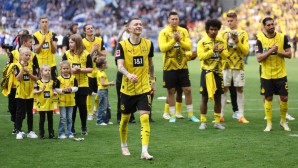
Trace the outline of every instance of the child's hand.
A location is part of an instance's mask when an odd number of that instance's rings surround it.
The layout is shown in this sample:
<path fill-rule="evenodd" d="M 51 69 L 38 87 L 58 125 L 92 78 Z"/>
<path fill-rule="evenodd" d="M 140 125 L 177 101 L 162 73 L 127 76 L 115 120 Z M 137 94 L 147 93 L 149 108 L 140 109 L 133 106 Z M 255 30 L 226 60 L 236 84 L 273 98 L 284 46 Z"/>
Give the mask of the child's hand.
<path fill-rule="evenodd" d="M 109 82 L 110 87 L 111 86 L 114 86 L 116 84 L 114 83 L 116 82 L 113 81 Z"/>
<path fill-rule="evenodd" d="M 46 87 L 46 85 L 43 85 L 42 89 L 42 93 L 45 89 Z"/>

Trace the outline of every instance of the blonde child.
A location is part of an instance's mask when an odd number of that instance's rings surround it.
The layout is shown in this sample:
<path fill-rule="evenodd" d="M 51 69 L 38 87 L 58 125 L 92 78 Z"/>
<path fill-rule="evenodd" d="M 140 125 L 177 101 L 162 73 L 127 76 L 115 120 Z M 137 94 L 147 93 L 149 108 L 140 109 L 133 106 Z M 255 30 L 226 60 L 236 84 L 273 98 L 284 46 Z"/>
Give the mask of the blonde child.
<path fill-rule="evenodd" d="M 109 121 L 111 117 L 111 109 L 108 98 L 108 87 L 110 86 L 114 86 L 115 84 L 115 82 L 109 82 L 105 72 L 105 70 L 108 67 L 106 57 L 102 56 L 96 59 L 96 67 L 97 67 L 99 71 L 97 73 L 98 93 L 99 100 L 98 113 L 96 125 L 99 125 L 104 126 L 108 124 L 113 124 L 113 123 Z"/>
<path fill-rule="evenodd" d="M 71 131 L 72 125 L 72 118 L 73 108 L 75 105 L 75 93 L 78 89 L 78 83 L 74 75 L 71 75 L 71 67 L 69 62 L 67 61 L 64 61 L 60 62 L 60 69 L 61 73 L 60 77 L 59 75 L 55 84 L 55 90 L 59 95 L 58 94 L 59 99 L 60 119 L 58 129 L 59 134 L 58 138 L 60 139 L 71 138 L 75 137 Z M 67 135 L 65 132 L 65 124 L 67 124 Z"/>
<path fill-rule="evenodd" d="M 53 108 L 54 110 L 53 101 L 53 97 L 56 93 L 54 90 L 54 83 L 52 79 L 51 78 L 51 68 L 48 64 L 43 64 L 40 68 L 40 80 L 37 81 L 34 88 L 34 94 L 36 94 L 37 108 L 38 113 L 39 111 L 40 117 L 39 127 L 40 135 L 40 139 L 44 139 L 44 133 L 45 135 L 44 127 L 45 119 L 47 114 L 48 127 L 49 139 L 55 139 L 55 137 L 53 127 Z"/>
<path fill-rule="evenodd" d="M 15 64 L 14 70 L 15 76 L 17 80 L 16 85 L 16 108 L 17 106 L 16 113 L 15 125 L 16 127 L 16 139 L 23 139 L 24 134 L 21 129 L 22 129 L 22 122 L 25 117 L 24 117 L 27 113 L 27 118 L 28 132 L 27 137 L 30 138 L 38 138 L 38 137 L 33 131 L 33 116 L 32 112 L 33 104 L 33 97 L 34 83 L 37 79 L 37 72 L 35 68 L 33 68 L 33 64 L 30 60 L 31 55 L 31 51 L 29 48 L 25 47 L 21 47 L 19 50 L 20 54 L 20 58 L 19 62 Z"/>

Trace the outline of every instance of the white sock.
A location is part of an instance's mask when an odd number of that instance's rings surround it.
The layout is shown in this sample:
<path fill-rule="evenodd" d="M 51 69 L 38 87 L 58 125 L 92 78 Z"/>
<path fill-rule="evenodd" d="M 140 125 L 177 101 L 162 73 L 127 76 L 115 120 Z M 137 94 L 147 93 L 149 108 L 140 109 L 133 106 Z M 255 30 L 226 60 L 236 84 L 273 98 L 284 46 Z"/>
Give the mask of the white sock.
<path fill-rule="evenodd" d="M 186 105 L 187 111 L 188 112 L 193 112 L 193 105 L 191 103 L 190 105 Z"/>
<path fill-rule="evenodd" d="M 169 112 L 171 116 L 174 116 L 175 114 L 175 106 L 170 106 L 169 108 Z"/>
<path fill-rule="evenodd" d="M 142 145 L 142 153 L 148 153 L 148 145 L 144 145 L 143 147 Z"/>
<path fill-rule="evenodd" d="M 227 98 L 226 94 L 228 93 L 225 93 L 221 95 L 221 118 L 224 118 L 224 111 L 227 99 Z"/>
<path fill-rule="evenodd" d="M 237 92 L 237 103 L 239 112 L 239 116 L 242 117 L 244 116 L 244 94 L 239 92 Z"/>
<path fill-rule="evenodd" d="M 127 143 L 125 142 L 121 142 L 121 148 L 127 147 Z"/>

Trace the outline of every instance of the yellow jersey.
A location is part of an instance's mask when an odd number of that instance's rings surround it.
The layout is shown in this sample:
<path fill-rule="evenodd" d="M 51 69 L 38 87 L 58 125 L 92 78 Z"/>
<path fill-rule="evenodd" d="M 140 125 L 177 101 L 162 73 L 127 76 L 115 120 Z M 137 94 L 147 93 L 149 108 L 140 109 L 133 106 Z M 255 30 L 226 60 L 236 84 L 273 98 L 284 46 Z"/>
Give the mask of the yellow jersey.
<path fill-rule="evenodd" d="M 134 95 L 138 95 L 149 92 L 151 89 L 151 87 L 149 83 L 149 57 L 153 57 L 154 55 L 154 48 L 152 43 L 149 39 L 141 38 L 140 43 L 135 45 L 130 43 L 129 39 L 124 40 L 119 43 L 116 52 L 116 59 L 124 59 L 124 66 L 130 74 L 131 73 L 137 75 L 138 79 L 138 83 L 134 83 L 130 82 L 128 78 L 124 75 L 123 76 L 121 86 L 121 92 L 127 95 L 134 96 Z"/>
<path fill-rule="evenodd" d="M 53 102 L 53 95 L 54 84 L 53 80 L 50 80 L 46 82 L 41 82 L 43 81 L 39 80 L 35 83 L 35 90 L 41 90 L 45 85 L 45 90 L 43 92 L 36 94 L 37 111 L 52 111 L 54 109 Z"/>
<path fill-rule="evenodd" d="M 186 55 L 187 51 L 191 50 L 192 46 L 188 31 L 184 28 L 178 26 L 174 31 L 173 28 L 169 26 L 168 26 L 162 30 L 159 34 L 158 41 L 159 47 L 161 51 L 163 54 L 163 70 L 168 71 L 173 70 L 186 69 L 188 68 L 187 63 L 188 59 Z M 174 32 L 175 32 L 178 31 L 181 39 L 179 43 L 177 43 L 174 39 Z"/>
<path fill-rule="evenodd" d="M 108 89 L 108 86 L 102 86 L 100 80 L 101 82 L 101 78 L 104 78 L 104 83 L 108 83 L 109 81 L 105 72 L 105 71 L 102 70 L 98 70 L 97 75 L 97 79 L 98 89 Z"/>
<path fill-rule="evenodd" d="M 72 75 L 68 78 L 64 78 L 64 77 L 60 75 L 57 79 L 57 80 L 55 84 L 55 88 L 59 88 L 62 89 L 66 87 L 78 87 L 78 83 L 74 75 Z M 59 107 L 64 107 L 75 106 L 75 93 L 73 92 L 63 92 L 62 94 L 58 94 L 59 102 Z"/>
<path fill-rule="evenodd" d="M 34 92 L 33 94 L 34 88 L 34 82 L 26 72 L 24 72 L 23 75 L 23 77 L 21 81 L 16 80 L 16 94 L 15 98 L 28 99 L 32 99 L 34 96 Z M 23 67 L 28 69 L 30 74 L 32 74 L 36 75 L 37 73 L 33 68 L 33 64 L 30 62 L 28 62 L 28 66 Z M 22 65 L 19 63 L 15 63 L 14 72 L 15 76 L 17 76 L 22 68 Z"/>

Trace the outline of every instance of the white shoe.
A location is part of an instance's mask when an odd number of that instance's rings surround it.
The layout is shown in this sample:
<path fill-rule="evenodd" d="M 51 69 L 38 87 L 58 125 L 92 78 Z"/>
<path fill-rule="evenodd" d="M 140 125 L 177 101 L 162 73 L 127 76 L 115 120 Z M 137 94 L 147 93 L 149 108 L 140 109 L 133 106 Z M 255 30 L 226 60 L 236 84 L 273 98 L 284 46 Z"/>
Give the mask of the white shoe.
<path fill-rule="evenodd" d="M 122 149 L 122 155 L 125 156 L 130 156 L 131 155 L 128 149 L 128 147 L 124 147 L 120 148 Z"/>
<path fill-rule="evenodd" d="M 93 115 L 88 115 L 87 121 L 88 120 L 93 120 Z"/>
<path fill-rule="evenodd" d="M 280 122 L 280 126 L 283 127 L 284 130 L 287 131 L 291 131 L 291 130 L 288 125 L 287 122 Z"/>
<path fill-rule="evenodd" d="M 106 124 L 110 125 L 113 125 L 113 122 L 110 121 Z"/>
<path fill-rule="evenodd" d="M 164 112 L 163 117 L 164 119 L 169 120 L 171 118 L 169 114 L 165 113 Z"/>
<path fill-rule="evenodd" d="M 60 134 L 62 135 L 58 136 L 58 139 L 65 139 L 68 138 L 64 135 L 66 134 Z"/>
<path fill-rule="evenodd" d="M 205 130 L 207 127 L 206 123 L 201 123 L 200 127 L 199 125 L 199 130 Z"/>
<path fill-rule="evenodd" d="M 75 137 L 73 136 L 75 135 L 69 135 L 68 138 L 70 138 L 70 139 Z"/>
<path fill-rule="evenodd" d="M 267 120 L 266 116 L 265 115 L 264 120 Z"/>
<path fill-rule="evenodd" d="M 103 122 L 103 123 L 98 124 L 100 123 L 96 123 L 96 125 L 104 126 L 108 125 L 107 124 Z"/>
<path fill-rule="evenodd" d="M 214 128 L 224 130 L 226 128 L 219 123 L 215 123 L 214 126 Z"/>
<path fill-rule="evenodd" d="M 290 121 L 294 120 L 296 119 L 287 113 L 286 115 L 286 119 Z"/>
<path fill-rule="evenodd" d="M 16 139 L 19 140 L 23 139 L 23 135 L 22 132 L 20 132 L 16 134 Z"/>
<path fill-rule="evenodd" d="M 232 118 L 237 119 L 241 118 L 240 117 L 240 115 L 238 111 L 235 111 L 232 116 Z"/>
<path fill-rule="evenodd" d="M 92 92 L 92 96 L 96 96 L 97 94 L 98 93 Z"/>
<path fill-rule="evenodd" d="M 148 152 L 145 152 L 141 154 L 141 159 L 150 160 L 154 159 L 153 158 L 153 156 L 151 156 Z"/>
<path fill-rule="evenodd" d="M 31 131 L 27 134 L 27 138 L 31 138 L 34 139 L 39 137 L 34 133 L 36 132 Z"/>
<path fill-rule="evenodd" d="M 176 118 L 180 119 L 184 119 L 184 116 L 183 115 L 178 113 L 177 115 L 176 113 Z"/>
<path fill-rule="evenodd" d="M 272 129 L 272 125 L 267 125 L 265 129 L 264 128 L 264 132 L 270 132 Z"/>

